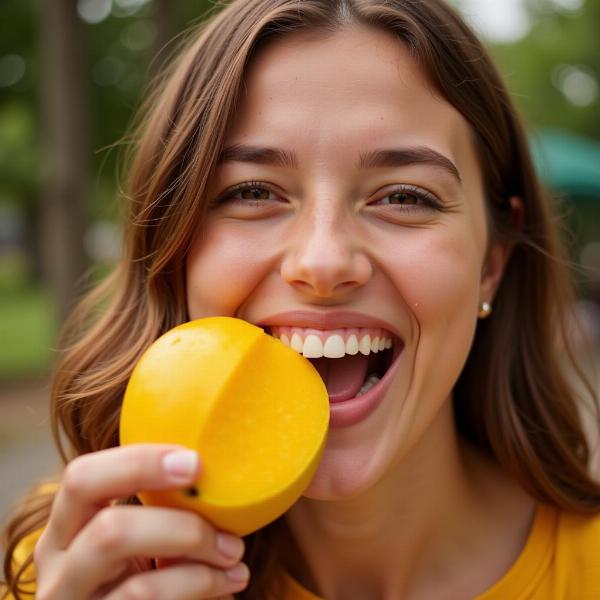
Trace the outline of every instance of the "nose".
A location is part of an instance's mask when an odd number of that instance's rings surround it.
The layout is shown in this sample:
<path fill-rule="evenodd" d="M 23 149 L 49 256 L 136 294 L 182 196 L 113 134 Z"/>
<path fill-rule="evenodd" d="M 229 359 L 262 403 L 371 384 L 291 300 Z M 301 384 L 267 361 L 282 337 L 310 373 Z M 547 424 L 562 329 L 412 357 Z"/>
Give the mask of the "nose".
<path fill-rule="evenodd" d="M 314 210 L 294 225 L 294 230 L 289 237 L 287 250 L 281 264 L 281 276 L 288 283 L 303 293 L 322 298 L 331 298 L 362 286 L 372 277 L 372 264 L 357 238 L 352 232 L 352 228 L 343 215 L 332 211 Z"/>

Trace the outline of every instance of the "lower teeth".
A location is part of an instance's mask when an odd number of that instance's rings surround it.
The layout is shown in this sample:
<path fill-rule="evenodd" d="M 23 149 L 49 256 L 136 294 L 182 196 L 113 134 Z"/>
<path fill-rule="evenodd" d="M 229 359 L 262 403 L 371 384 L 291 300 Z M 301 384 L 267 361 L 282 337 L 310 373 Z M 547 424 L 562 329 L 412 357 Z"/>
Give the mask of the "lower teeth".
<path fill-rule="evenodd" d="M 373 374 L 368 377 L 368 378 L 363 385 L 359 391 L 356 397 L 363 395 L 365 393 L 378 383 L 380 379 L 377 375 Z"/>

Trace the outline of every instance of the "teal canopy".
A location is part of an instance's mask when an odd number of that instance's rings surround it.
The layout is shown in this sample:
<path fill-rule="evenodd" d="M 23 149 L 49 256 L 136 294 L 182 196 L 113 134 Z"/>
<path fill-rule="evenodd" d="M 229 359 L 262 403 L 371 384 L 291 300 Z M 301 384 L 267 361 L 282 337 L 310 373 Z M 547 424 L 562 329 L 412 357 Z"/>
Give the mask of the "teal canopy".
<path fill-rule="evenodd" d="M 546 129 L 537 132 L 530 140 L 532 153 L 537 170 L 542 180 L 547 187 L 566 194 L 574 198 L 600 199 L 600 142 L 561 130 Z"/>

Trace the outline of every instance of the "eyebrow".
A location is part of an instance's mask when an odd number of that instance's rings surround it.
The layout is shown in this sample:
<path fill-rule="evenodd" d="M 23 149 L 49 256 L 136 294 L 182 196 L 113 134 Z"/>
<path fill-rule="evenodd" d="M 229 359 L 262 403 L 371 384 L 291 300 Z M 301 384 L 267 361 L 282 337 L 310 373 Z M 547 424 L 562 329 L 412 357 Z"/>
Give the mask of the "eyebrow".
<path fill-rule="evenodd" d="M 397 149 L 391 149 L 375 150 L 360 154 L 359 168 L 392 167 L 399 167 L 414 164 L 425 164 L 440 168 L 447 172 L 456 179 L 460 185 L 462 180 L 457 167 L 450 159 L 429 147 L 423 146 L 416 146 Z"/>
<path fill-rule="evenodd" d="M 298 164 L 296 153 L 277 148 L 235 144 L 224 149 L 219 158 L 219 163 L 230 162 L 242 162 L 278 166 L 286 168 L 297 168 Z"/>
<path fill-rule="evenodd" d="M 453 162 L 442 154 L 426 146 L 415 146 L 396 149 L 377 149 L 361 154 L 357 166 L 362 169 L 382 167 L 400 167 L 415 164 L 425 164 L 440 168 L 448 173 L 461 185 L 462 181 L 459 171 Z M 287 168 L 297 168 L 299 162 L 294 152 L 277 148 L 258 146 L 235 144 L 224 149 L 219 158 L 219 164 L 226 162 L 241 162 L 277 166 Z"/>

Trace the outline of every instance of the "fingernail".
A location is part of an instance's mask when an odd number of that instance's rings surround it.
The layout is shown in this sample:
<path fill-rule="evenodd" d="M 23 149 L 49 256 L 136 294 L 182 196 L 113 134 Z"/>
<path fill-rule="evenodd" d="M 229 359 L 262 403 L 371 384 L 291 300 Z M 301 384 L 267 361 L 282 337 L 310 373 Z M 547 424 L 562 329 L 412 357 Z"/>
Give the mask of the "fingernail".
<path fill-rule="evenodd" d="M 225 573 L 228 579 L 233 582 L 238 583 L 244 582 L 248 580 L 250 575 L 248 567 L 243 563 L 239 563 L 231 568 L 226 570 Z"/>
<path fill-rule="evenodd" d="M 227 558 L 231 558 L 240 559 L 244 551 L 244 543 L 240 538 L 224 533 L 217 533 L 217 546 L 222 555 L 223 555 Z"/>
<path fill-rule="evenodd" d="M 170 475 L 180 478 L 185 478 L 187 479 L 195 475 L 198 468 L 199 460 L 197 453 L 190 450 L 179 450 L 166 454 L 162 459 L 162 464 L 165 471 Z"/>

